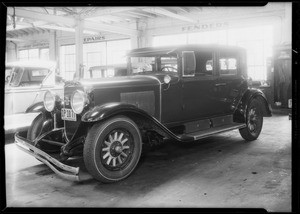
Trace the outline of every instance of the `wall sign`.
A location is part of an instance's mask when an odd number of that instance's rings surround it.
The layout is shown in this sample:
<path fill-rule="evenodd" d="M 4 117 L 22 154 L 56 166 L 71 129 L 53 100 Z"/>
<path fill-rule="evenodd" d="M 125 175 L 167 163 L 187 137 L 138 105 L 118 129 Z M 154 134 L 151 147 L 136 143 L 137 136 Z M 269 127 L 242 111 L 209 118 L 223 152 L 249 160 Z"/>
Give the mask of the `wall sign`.
<path fill-rule="evenodd" d="M 32 44 L 28 45 L 20 46 L 20 48 L 25 49 L 41 48 L 49 48 L 49 43 L 35 43 L 37 44 Z"/>
<path fill-rule="evenodd" d="M 209 23 L 199 24 L 187 26 L 182 27 L 182 32 L 199 31 L 204 31 L 217 29 L 224 28 L 228 27 L 228 22 L 222 22 L 218 23 Z"/>
<path fill-rule="evenodd" d="M 91 36 L 93 37 L 88 37 L 84 38 L 84 43 L 88 43 L 93 42 L 105 40 L 105 36 Z"/>

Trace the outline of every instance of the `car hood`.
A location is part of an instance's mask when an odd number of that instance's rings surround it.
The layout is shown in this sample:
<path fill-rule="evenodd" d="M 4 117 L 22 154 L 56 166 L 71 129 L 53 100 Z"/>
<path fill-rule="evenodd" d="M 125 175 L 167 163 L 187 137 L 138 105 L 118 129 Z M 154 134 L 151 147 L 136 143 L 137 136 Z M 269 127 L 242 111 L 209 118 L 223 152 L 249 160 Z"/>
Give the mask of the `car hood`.
<path fill-rule="evenodd" d="M 138 86 L 155 85 L 159 85 L 163 83 L 163 79 L 165 75 L 166 74 L 160 74 L 156 75 L 138 75 L 126 76 L 118 77 L 104 78 L 92 79 L 84 80 L 80 80 L 80 84 L 84 87 L 89 88 L 104 88 L 132 86 Z M 73 84 L 71 81 L 71 85 L 72 85 L 76 84 L 73 80 Z"/>

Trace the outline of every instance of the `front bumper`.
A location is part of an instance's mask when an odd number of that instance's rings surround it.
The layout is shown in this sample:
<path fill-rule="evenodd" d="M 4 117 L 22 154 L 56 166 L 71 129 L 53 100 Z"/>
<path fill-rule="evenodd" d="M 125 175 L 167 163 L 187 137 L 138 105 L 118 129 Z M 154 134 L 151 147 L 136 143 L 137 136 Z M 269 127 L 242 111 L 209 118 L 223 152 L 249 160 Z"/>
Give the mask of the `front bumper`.
<path fill-rule="evenodd" d="M 20 149 L 29 154 L 33 156 L 45 164 L 53 170 L 56 174 L 65 179 L 73 181 L 80 181 L 79 171 L 79 167 L 75 167 L 67 165 L 62 163 L 56 159 L 38 148 L 34 147 L 32 142 L 16 133 L 15 136 L 15 142 L 19 149 Z"/>

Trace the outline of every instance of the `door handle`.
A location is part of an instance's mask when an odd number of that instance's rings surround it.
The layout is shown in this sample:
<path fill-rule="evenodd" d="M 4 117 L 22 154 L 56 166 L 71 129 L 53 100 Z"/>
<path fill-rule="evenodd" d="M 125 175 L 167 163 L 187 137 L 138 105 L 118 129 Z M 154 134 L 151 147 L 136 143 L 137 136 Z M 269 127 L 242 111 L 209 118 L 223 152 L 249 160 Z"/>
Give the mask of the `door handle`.
<path fill-rule="evenodd" d="M 219 83 L 215 84 L 215 86 L 225 86 L 227 84 L 225 83 Z"/>

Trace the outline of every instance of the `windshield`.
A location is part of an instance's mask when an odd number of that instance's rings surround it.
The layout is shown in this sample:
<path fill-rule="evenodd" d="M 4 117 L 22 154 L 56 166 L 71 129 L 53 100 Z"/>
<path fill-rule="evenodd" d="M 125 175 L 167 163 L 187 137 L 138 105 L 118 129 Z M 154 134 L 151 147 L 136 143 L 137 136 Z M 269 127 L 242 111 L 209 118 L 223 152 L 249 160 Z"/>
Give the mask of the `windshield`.
<path fill-rule="evenodd" d="M 22 68 L 16 67 L 15 67 L 12 73 L 12 75 L 10 83 L 11 86 L 18 86 L 22 78 L 24 70 Z"/>
<path fill-rule="evenodd" d="M 8 83 L 11 75 L 12 69 L 11 67 L 6 67 L 5 72 L 5 83 Z"/>
<path fill-rule="evenodd" d="M 130 57 L 130 66 L 133 72 L 133 74 L 151 73 L 164 72 L 177 72 L 178 66 L 177 57 L 168 55 L 160 55 L 162 56 L 157 56 L 137 57 Z"/>
<path fill-rule="evenodd" d="M 40 85 L 45 78 L 49 72 L 49 69 L 43 68 L 29 68 L 15 67 L 12 72 L 12 75 L 10 83 L 11 86 L 25 86 L 36 85 Z"/>
<path fill-rule="evenodd" d="M 83 78 L 85 79 L 104 78 L 114 77 L 121 76 L 126 76 L 127 74 L 127 70 L 126 65 L 112 65 L 108 66 L 97 66 L 89 68 L 89 70 L 84 72 Z"/>

